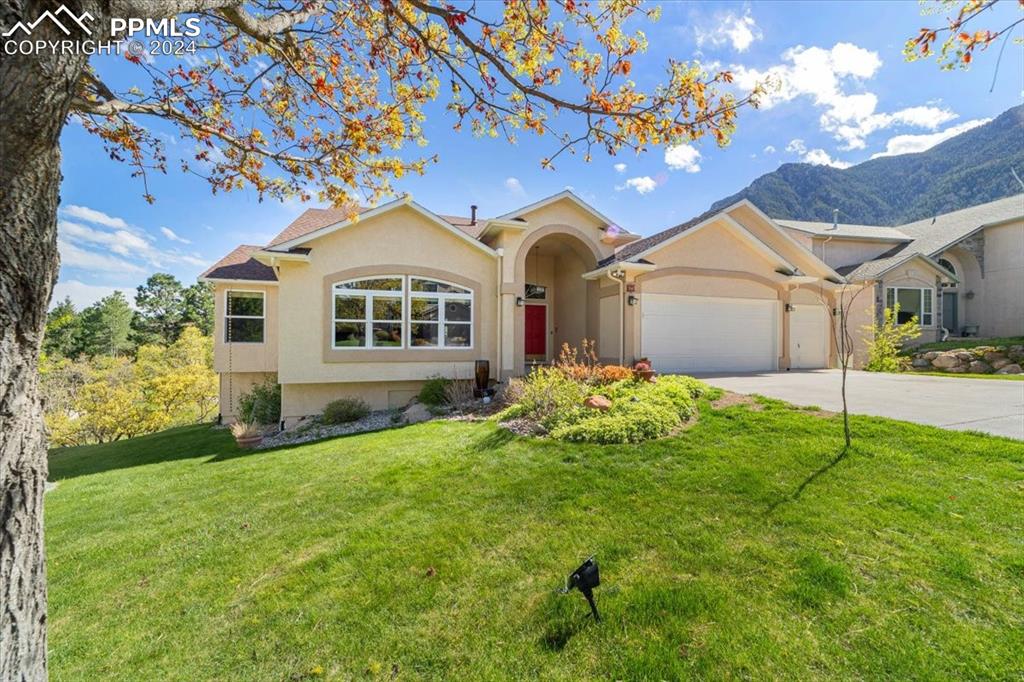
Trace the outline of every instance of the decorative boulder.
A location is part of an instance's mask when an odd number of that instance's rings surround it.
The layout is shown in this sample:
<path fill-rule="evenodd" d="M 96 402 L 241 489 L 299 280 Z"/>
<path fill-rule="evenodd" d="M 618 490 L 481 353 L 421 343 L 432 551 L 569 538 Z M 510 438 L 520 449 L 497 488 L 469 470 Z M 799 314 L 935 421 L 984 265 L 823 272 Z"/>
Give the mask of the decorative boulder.
<path fill-rule="evenodd" d="M 418 402 L 414 402 L 407 407 L 403 413 L 403 421 L 408 424 L 413 424 L 425 421 L 430 420 L 433 416 L 425 405 Z"/>
<path fill-rule="evenodd" d="M 974 356 L 972 353 L 965 350 L 960 351 L 956 352 L 956 357 L 960 360 L 966 362 L 970 362 L 974 360 Z"/>
<path fill-rule="evenodd" d="M 921 356 L 923 359 L 930 362 L 931 361 L 938 357 L 942 353 L 939 351 L 928 351 Z"/>
<path fill-rule="evenodd" d="M 916 368 L 926 368 L 931 366 L 931 362 L 927 358 L 923 357 L 918 357 L 913 359 L 912 366 Z"/>
<path fill-rule="evenodd" d="M 976 360 L 970 363 L 968 370 L 969 373 L 978 374 L 986 374 L 992 372 L 992 367 L 985 362 Z"/>
<path fill-rule="evenodd" d="M 996 350 L 992 350 L 984 353 L 983 355 L 983 359 L 990 364 L 998 360 L 1006 359 L 1006 355 Z"/>
<path fill-rule="evenodd" d="M 993 369 L 998 370 L 1008 365 L 1013 364 L 1010 359 L 1003 357 L 1005 358 L 995 359 L 991 361 L 991 365 Z"/>
<path fill-rule="evenodd" d="M 948 369 L 956 367 L 960 364 L 960 360 L 956 355 L 943 353 L 934 358 L 931 363 L 935 367 L 941 369 Z"/>
<path fill-rule="evenodd" d="M 611 407 L 612 403 L 607 397 L 599 395 L 591 395 L 585 399 L 584 406 L 591 409 L 595 409 L 604 412 L 608 411 Z"/>
<path fill-rule="evenodd" d="M 1022 373 L 1022 367 L 1018 364 L 1009 364 L 1004 366 L 1000 369 L 996 371 L 996 374 L 1018 374 Z"/>

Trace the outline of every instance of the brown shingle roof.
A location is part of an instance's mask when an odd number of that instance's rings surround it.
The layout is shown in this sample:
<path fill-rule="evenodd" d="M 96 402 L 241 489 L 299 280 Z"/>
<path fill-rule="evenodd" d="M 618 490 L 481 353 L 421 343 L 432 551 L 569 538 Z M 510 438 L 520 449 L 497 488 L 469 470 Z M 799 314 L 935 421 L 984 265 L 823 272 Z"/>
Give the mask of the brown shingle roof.
<path fill-rule="evenodd" d="M 202 278 L 232 280 L 277 281 L 276 274 L 272 268 L 251 258 L 251 254 L 263 247 L 253 245 L 240 245 L 231 252 L 199 276 Z"/>
<path fill-rule="evenodd" d="M 271 247 L 306 235 L 331 225 L 349 220 L 349 210 L 345 208 L 310 208 L 305 211 L 272 240 L 267 246 Z M 468 217 L 445 215 L 440 215 L 439 217 L 474 238 L 478 237 L 482 229 L 484 221 L 478 219 L 474 225 Z M 370 211 L 369 207 L 360 206 L 356 208 L 357 215 Z"/>

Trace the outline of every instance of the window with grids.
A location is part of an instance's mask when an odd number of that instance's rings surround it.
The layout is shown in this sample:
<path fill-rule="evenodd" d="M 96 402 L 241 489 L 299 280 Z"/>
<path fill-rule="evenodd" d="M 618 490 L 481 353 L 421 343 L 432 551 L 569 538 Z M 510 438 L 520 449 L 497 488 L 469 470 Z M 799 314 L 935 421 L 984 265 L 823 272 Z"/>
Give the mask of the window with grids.
<path fill-rule="evenodd" d="M 404 276 L 381 276 L 371 278 L 342 282 L 334 285 L 333 347 L 338 349 L 355 348 L 404 348 L 403 324 Z"/>
<path fill-rule="evenodd" d="M 930 288 L 888 287 L 886 291 L 886 307 L 891 309 L 899 303 L 899 309 L 897 320 L 899 324 L 904 323 L 917 316 L 919 324 L 926 327 L 933 325 L 933 301 L 934 291 Z"/>
<path fill-rule="evenodd" d="M 264 339 L 265 311 L 265 293 L 260 291 L 248 291 L 228 290 L 225 294 L 225 343 L 262 343 Z"/>
<path fill-rule="evenodd" d="M 460 348 L 472 348 L 473 297 L 471 290 L 441 281 L 410 276 L 409 313 L 410 347 Z"/>

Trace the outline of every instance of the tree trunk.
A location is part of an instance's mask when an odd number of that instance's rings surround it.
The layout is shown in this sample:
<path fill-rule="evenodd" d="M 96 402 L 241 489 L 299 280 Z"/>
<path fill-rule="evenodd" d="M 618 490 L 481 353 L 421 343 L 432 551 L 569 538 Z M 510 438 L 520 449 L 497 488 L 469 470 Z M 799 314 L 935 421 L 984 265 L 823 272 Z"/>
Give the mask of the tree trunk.
<path fill-rule="evenodd" d="M 83 55 L 59 55 L 45 52 L 31 55 L 2 55 L 0 63 L 0 265 L 0 680 L 44 680 L 47 675 L 45 554 L 43 540 L 43 497 L 47 472 L 47 450 L 37 378 L 37 366 L 47 309 L 59 264 L 56 241 L 56 220 L 61 174 L 58 141 L 79 76 L 87 58 Z M 18 20 L 34 21 L 51 3 L 7 1 L 0 4 L 0 27 L 9 28 Z M 32 31 L 32 39 L 59 40 L 66 37 L 51 22 L 43 21 Z M 78 11 L 77 3 L 68 2 L 69 10 Z"/>

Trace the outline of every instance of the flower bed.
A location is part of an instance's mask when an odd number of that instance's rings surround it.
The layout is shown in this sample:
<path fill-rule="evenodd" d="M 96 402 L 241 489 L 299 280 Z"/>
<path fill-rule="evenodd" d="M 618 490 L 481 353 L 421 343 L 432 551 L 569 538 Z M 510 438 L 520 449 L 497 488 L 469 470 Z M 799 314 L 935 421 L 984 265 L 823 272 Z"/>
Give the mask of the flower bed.
<path fill-rule="evenodd" d="M 609 444 L 616 443 L 635 443 L 668 435 L 697 413 L 696 400 L 711 390 L 706 384 L 686 376 L 665 376 L 652 381 L 642 380 L 646 373 L 643 369 L 635 373 L 627 368 L 586 363 L 587 370 L 580 368 L 582 363 L 566 363 L 561 360 L 551 368 L 537 368 L 529 376 L 510 385 L 506 395 L 510 406 L 498 415 L 499 422 L 511 425 L 517 433 L 530 432 L 566 441 Z"/>

